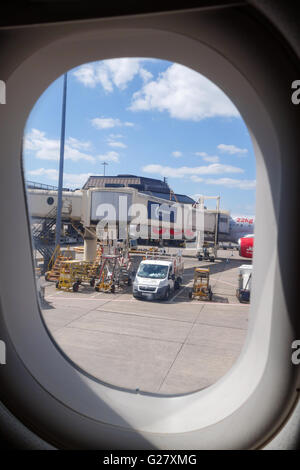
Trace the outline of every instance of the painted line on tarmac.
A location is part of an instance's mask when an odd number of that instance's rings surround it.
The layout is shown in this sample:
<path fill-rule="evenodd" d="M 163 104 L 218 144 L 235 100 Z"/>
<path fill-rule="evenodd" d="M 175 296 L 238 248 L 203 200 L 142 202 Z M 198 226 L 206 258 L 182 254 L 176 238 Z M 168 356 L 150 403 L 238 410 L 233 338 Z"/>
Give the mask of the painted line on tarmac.
<path fill-rule="evenodd" d="M 170 301 L 171 302 L 173 302 L 180 293 L 182 293 L 186 286 L 184 286 L 178 291 L 179 292 L 175 294 Z"/>
<path fill-rule="evenodd" d="M 193 305 L 198 304 L 200 303 L 201 305 L 226 306 L 233 307 L 231 306 L 245 307 L 249 307 L 249 304 L 244 303 L 225 303 L 212 301 L 208 302 L 201 301 L 196 300 L 194 301 L 181 301 L 178 303 L 179 305 L 183 304 L 183 305 L 187 304 L 188 305 L 192 304 Z"/>
<path fill-rule="evenodd" d="M 189 305 L 193 305 L 201 303 L 201 305 L 228 306 L 249 307 L 249 304 L 245 303 L 246 304 L 240 303 L 231 303 L 213 302 L 215 301 L 208 302 L 193 300 L 189 301 L 180 301 L 179 304 L 181 305 L 185 305 L 185 304 Z M 76 298 L 60 297 L 59 300 L 65 300 L 69 301 L 71 300 L 94 301 L 105 300 L 108 302 L 128 302 L 137 303 L 141 302 L 133 298 L 134 299 L 110 299 L 102 297 L 102 298 L 93 298 L 88 299 L 84 298 Z M 163 304 L 170 304 L 173 300 L 174 296 L 169 302 L 163 302 Z M 48 296 L 46 300 L 51 298 L 52 299 L 53 297 Z"/>
<path fill-rule="evenodd" d="M 65 300 L 69 301 L 73 300 L 78 301 L 95 301 L 104 300 L 114 302 L 132 302 L 136 300 L 134 299 L 110 299 L 107 297 L 101 297 L 95 298 L 89 297 L 91 298 L 81 297 L 60 297 L 59 300 Z M 51 300 L 55 299 L 55 296 L 48 296 L 47 295 L 46 300 Z"/>
<path fill-rule="evenodd" d="M 90 297 L 92 298 L 99 298 L 100 294 L 101 293 L 97 292 Z"/>

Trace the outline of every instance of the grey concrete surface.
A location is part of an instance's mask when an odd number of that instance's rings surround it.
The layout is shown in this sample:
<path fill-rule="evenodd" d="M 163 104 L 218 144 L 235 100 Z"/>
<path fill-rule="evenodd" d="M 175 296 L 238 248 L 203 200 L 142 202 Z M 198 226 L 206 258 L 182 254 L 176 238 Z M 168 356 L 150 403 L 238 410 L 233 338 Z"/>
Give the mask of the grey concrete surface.
<path fill-rule="evenodd" d="M 247 332 L 249 305 L 239 303 L 235 295 L 238 276 L 238 266 L 250 262 L 239 257 L 236 251 L 227 251 L 219 251 L 219 256 L 215 263 L 200 262 L 189 254 L 185 259 L 185 271 L 182 288 L 168 301 L 147 301 L 137 300 L 132 297 L 131 288 L 111 294 L 99 293 L 89 286 L 81 286 L 78 293 L 57 290 L 54 284 L 48 283 L 46 287 L 45 302 L 42 306 L 42 313 L 48 328 L 59 346 L 76 365 L 98 380 L 115 386 L 152 393 L 167 394 L 189 393 L 209 386 L 225 375 L 237 359 L 243 346 Z M 188 299 L 188 290 L 192 283 L 195 266 L 210 267 L 213 302 Z"/>

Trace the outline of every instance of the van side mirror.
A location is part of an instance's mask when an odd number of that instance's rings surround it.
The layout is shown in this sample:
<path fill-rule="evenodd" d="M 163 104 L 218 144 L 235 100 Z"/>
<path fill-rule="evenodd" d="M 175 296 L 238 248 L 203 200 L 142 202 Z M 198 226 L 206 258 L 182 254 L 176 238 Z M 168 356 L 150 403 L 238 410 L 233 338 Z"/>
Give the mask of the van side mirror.
<path fill-rule="evenodd" d="M 175 274 L 172 274 L 171 277 L 172 280 L 175 281 Z"/>

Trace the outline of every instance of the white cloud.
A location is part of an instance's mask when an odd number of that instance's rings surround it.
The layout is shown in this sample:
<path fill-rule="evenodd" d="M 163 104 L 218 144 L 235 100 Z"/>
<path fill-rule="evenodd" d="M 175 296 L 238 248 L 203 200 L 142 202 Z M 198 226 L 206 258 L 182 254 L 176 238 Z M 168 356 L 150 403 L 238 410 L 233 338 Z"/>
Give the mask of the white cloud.
<path fill-rule="evenodd" d="M 82 66 L 73 73 L 76 78 L 82 83 L 86 86 L 94 88 L 96 86 L 97 80 L 96 72 L 95 67 L 91 64 L 87 64 Z"/>
<path fill-rule="evenodd" d="M 36 158 L 44 160 L 52 160 L 56 161 L 59 160 L 60 152 L 60 139 L 49 139 L 46 137 L 46 133 L 37 129 L 33 129 L 24 137 L 24 150 L 34 153 Z M 84 150 L 92 148 L 90 142 L 81 141 L 70 136 L 65 142 L 64 157 L 67 160 L 71 160 L 75 161 L 84 160 L 94 163 L 96 161 L 95 157 L 87 153 L 81 151 L 82 148 Z"/>
<path fill-rule="evenodd" d="M 44 160 L 52 160 L 56 161 L 59 160 L 60 148 L 60 141 L 53 139 L 47 139 L 44 132 L 42 132 L 36 129 L 32 129 L 30 133 L 26 135 L 24 142 L 24 147 L 25 151 L 34 152 L 36 158 Z M 89 154 L 81 152 L 79 149 L 86 149 L 91 147 L 91 143 L 85 142 L 71 137 L 66 140 L 65 149 L 65 159 L 76 161 L 83 159 L 94 163 L 98 160 L 103 161 L 105 160 L 113 162 L 119 162 L 119 153 L 114 151 L 110 151 L 104 154 L 93 156 Z M 126 146 L 120 142 L 112 142 L 115 144 L 122 144 L 120 145 L 114 145 L 121 147 Z"/>
<path fill-rule="evenodd" d="M 248 150 L 244 148 L 240 148 L 235 146 L 235 145 L 220 144 L 216 147 L 223 153 L 227 153 L 232 155 L 235 154 L 244 154 L 248 153 Z"/>
<path fill-rule="evenodd" d="M 146 60 L 133 58 L 121 58 L 119 59 L 111 59 L 84 65 L 80 67 L 75 71 L 73 73 L 76 78 L 85 86 L 95 88 L 99 83 L 107 93 L 111 93 L 115 87 L 116 87 L 122 90 L 126 88 L 128 84 L 136 75 L 140 75 L 144 83 L 148 81 L 152 78 L 152 74 L 141 65 Z"/>
<path fill-rule="evenodd" d="M 120 119 L 116 118 L 106 118 L 102 117 L 100 118 L 92 118 L 91 122 L 94 127 L 98 129 L 107 129 L 111 128 L 124 126 L 127 127 L 133 127 L 134 125 L 133 123 L 129 122 L 121 122 Z"/>
<path fill-rule="evenodd" d="M 213 179 L 211 178 L 205 179 L 196 175 L 192 175 L 191 180 L 198 183 L 199 182 L 212 185 L 218 185 L 230 188 L 236 188 L 246 190 L 255 189 L 256 184 L 256 180 L 244 180 L 229 178 L 223 178 Z"/>
<path fill-rule="evenodd" d="M 110 147 L 123 148 L 127 148 L 127 145 L 124 143 L 117 140 L 115 139 L 120 138 L 124 137 L 123 136 L 119 134 L 110 134 L 107 139 L 108 144 Z"/>
<path fill-rule="evenodd" d="M 153 74 L 149 71 L 144 68 L 140 68 L 139 73 L 141 77 L 145 83 L 152 79 L 153 78 Z"/>
<path fill-rule="evenodd" d="M 31 176 L 47 176 L 49 179 L 58 181 L 58 170 L 56 169 L 51 169 L 39 168 L 39 169 L 28 171 L 27 174 Z"/>
<path fill-rule="evenodd" d="M 112 147 L 125 148 L 127 148 L 127 145 L 122 142 L 116 141 L 111 141 L 107 143 L 109 144 L 108 145 Z"/>
<path fill-rule="evenodd" d="M 203 160 L 211 163 L 215 163 L 219 162 L 219 157 L 217 156 L 206 156 L 202 158 L 204 159 Z"/>
<path fill-rule="evenodd" d="M 140 63 L 139 59 L 129 58 L 122 58 L 120 59 L 115 59 L 107 60 L 100 65 L 100 67 L 106 67 L 110 76 L 112 81 L 118 88 L 122 89 L 126 88 L 127 85 L 139 71 L 140 67 Z"/>
<path fill-rule="evenodd" d="M 88 142 L 81 141 L 75 138 L 71 137 L 70 136 L 67 140 L 67 143 L 74 148 L 80 149 L 84 149 L 86 150 L 91 149 L 91 144 L 92 143 Z"/>
<path fill-rule="evenodd" d="M 250 190 L 255 189 L 256 185 L 256 180 L 241 180 L 229 178 L 220 178 L 218 179 L 206 179 L 205 182 L 207 184 L 219 185 L 224 186 L 230 188 L 236 188 L 244 190 Z"/>
<path fill-rule="evenodd" d="M 173 151 L 172 154 L 173 157 L 178 158 L 182 156 L 182 152 L 178 151 Z"/>
<path fill-rule="evenodd" d="M 119 155 L 117 152 L 113 151 L 108 151 L 106 154 L 98 155 L 98 158 L 100 161 L 117 162 L 115 163 L 119 162 Z"/>
<path fill-rule="evenodd" d="M 147 173 L 157 174 L 163 177 L 168 177 L 181 178 L 185 176 L 191 176 L 192 179 L 197 175 L 217 174 L 228 173 L 242 173 L 245 171 L 243 169 L 229 165 L 225 165 L 218 163 L 214 163 L 206 166 L 190 167 L 182 166 L 184 167 L 175 168 L 167 166 L 163 166 L 158 164 L 150 164 L 143 167 L 142 170 Z"/>
<path fill-rule="evenodd" d="M 197 182 L 203 182 L 204 180 L 204 178 L 194 175 L 192 175 L 191 178 L 192 181 Z"/>
<path fill-rule="evenodd" d="M 81 174 L 64 173 L 63 178 L 63 186 L 66 187 L 75 188 L 82 187 L 88 178 L 93 173 L 79 173 Z M 28 171 L 27 174 L 34 177 L 45 176 L 50 180 L 58 184 L 58 170 L 54 169 L 39 168 L 39 169 Z"/>
<path fill-rule="evenodd" d="M 153 80 L 145 84 L 140 91 L 133 94 L 132 102 L 129 109 L 133 111 L 150 110 L 167 111 L 171 117 L 186 120 L 198 121 L 202 119 L 213 117 L 238 117 L 240 116 L 236 108 L 229 99 L 219 88 L 206 78 L 193 70 L 178 64 L 173 64 L 165 71 L 159 74 L 157 80 Z"/>
<path fill-rule="evenodd" d="M 215 155 L 210 156 L 205 152 L 195 152 L 195 155 L 200 156 L 204 159 L 203 160 L 211 163 L 215 163 L 219 162 L 219 157 Z"/>
<path fill-rule="evenodd" d="M 109 138 L 114 140 L 115 139 L 119 139 L 125 137 L 121 134 L 113 134 L 113 133 L 109 135 Z"/>

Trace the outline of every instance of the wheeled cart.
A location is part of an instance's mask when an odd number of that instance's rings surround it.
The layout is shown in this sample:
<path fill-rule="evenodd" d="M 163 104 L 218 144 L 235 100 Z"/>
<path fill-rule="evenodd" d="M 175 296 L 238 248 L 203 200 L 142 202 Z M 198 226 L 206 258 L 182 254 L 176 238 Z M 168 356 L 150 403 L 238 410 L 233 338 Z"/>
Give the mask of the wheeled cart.
<path fill-rule="evenodd" d="M 246 264 L 241 266 L 240 265 L 239 272 L 238 283 L 238 287 L 236 290 L 236 295 L 238 299 L 241 303 L 249 303 L 250 301 L 251 284 L 252 274 L 252 265 L 248 265 Z"/>
<path fill-rule="evenodd" d="M 211 287 L 209 283 L 210 270 L 208 269 L 195 268 L 194 275 L 194 279 L 193 286 L 189 292 L 189 299 L 207 300 L 211 301 L 213 293 L 212 292 Z"/>
<path fill-rule="evenodd" d="M 58 281 L 56 283 L 56 288 L 68 291 L 73 290 L 73 292 L 77 292 L 79 290 L 79 286 L 83 283 L 87 283 L 92 286 L 94 285 L 94 272 L 92 268 L 93 264 L 89 262 L 84 261 L 72 260 L 69 260 L 61 262 L 59 277 Z"/>

